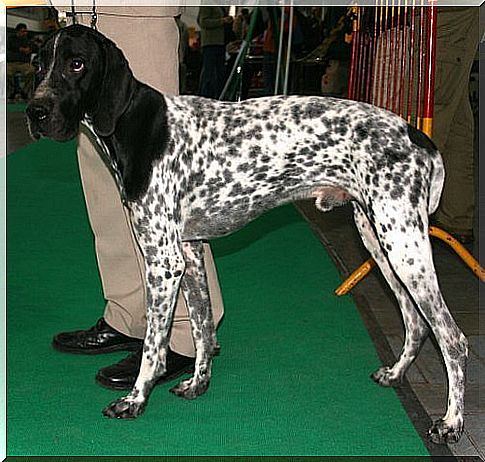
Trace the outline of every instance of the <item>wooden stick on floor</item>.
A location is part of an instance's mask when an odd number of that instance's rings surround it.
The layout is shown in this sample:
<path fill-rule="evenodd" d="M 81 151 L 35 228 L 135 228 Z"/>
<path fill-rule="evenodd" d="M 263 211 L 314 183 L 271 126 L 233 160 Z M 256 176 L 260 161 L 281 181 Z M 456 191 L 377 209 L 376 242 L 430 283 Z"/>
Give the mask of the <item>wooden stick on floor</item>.
<path fill-rule="evenodd" d="M 472 255 L 468 252 L 464 246 L 451 235 L 443 230 L 433 226 L 429 226 L 429 234 L 441 240 L 450 246 L 483 283 L 485 280 L 485 270 Z M 338 297 L 344 295 L 351 291 L 361 280 L 363 280 L 376 265 L 375 261 L 371 257 L 358 268 L 335 290 L 335 293 Z"/>

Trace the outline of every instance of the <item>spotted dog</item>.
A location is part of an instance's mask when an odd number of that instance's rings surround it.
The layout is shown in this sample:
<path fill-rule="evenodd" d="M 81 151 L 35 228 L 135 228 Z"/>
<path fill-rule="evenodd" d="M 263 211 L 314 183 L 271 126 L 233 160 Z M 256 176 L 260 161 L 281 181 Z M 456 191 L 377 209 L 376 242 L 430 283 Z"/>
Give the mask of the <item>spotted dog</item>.
<path fill-rule="evenodd" d="M 236 103 L 215 101 L 193 96 L 165 96 L 135 79 L 121 51 L 110 40 L 93 30 L 75 24 L 54 34 L 39 53 L 39 84 L 27 110 L 31 133 L 35 138 L 48 137 L 61 141 L 76 137 L 81 123 L 89 126 L 118 185 L 123 200 L 133 213 L 134 229 L 145 258 L 147 293 L 147 329 L 140 372 L 132 391 L 103 410 L 107 417 L 134 418 L 141 414 L 157 378 L 164 373 L 169 332 L 177 293 L 181 289 L 187 302 L 197 352 L 194 375 L 170 390 L 185 399 L 194 399 L 208 389 L 216 340 L 203 260 L 203 241 L 233 232 L 267 210 L 296 199 L 314 198 L 316 207 L 323 212 L 349 201 L 353 204 L 355 222 L 364 242 L 399 301 L 406 332 L 402 353 L 394 365 L 379 368 L 371 377 L 382 386 L 398 386 L 431 329 L 441 350 L 446 365 L 449 387 L 447 414 L 432 425 L 429 434 L 435 443 L 457 442 L 462 432 L 467 341 L 449 313 L 437 282 L 428 234 L 428 217 L 438 206 L 444 179 L 442 159 L 430 139 L 391 112 L 363 103 L 326 97 L 282 96 L 254 99 Z"/>

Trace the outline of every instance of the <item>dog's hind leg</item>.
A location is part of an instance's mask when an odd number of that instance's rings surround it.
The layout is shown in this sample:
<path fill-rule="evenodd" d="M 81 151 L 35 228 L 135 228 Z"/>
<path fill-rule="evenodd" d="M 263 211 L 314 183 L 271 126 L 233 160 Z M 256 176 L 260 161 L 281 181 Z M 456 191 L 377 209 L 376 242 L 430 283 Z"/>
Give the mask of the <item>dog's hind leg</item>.
<path fill-rule="evenodd" d="M 377 263 L 384 277 L 391 288 L 398 301 L 401 310 L 405 331 L 405 341 L 400 355 L 397 361 L 392 367 L 388 366 L 383 366 L 370 376 L 374 381 L 383 386 L 394 386 L 400 384 L 405 373 L 416 357 L 424 341 L 427 337 L 429 331 L 426 324 L 421 316 L 417 311 L 414 303 L 401 283 L 396 277 L 389 264 L 389 262 L 380 245 L 374 229 L 370 221 L 359 204 L 353 201 L 354 214 L 354 219 L 364 245 Z"/>
<path fill-rule="evenodd" d="M 402 203 L 389 197 L 375 200 L 368 207 L 374 223 L 381 224 L 377 234 L 378 239 L 397 277 L 405 286 L 433 333 L 443 356 L 448 378 L 448 405 L 446 415 L 434 423 L 429 432 L 430 439 L 436 443 L 454 443 L 460 438 L 463 428 L 465 373 L 468 350 L 467 340 L 455 322 L 447 307 L 440 290 L 434 266 L 428 232 L 427 206 L 422 195 L 417 204 L 404 208 Z M 403 225 L 388 226 L 393 221 Z M 385 227 L 385 232 L 382 227 L 383 223 Z"/>
<path fill-rule="evenodd" d="M 145 213 L 137 222 L 136 218 L 134 223 L 139 243 L 144 255 L 145 263 L 147 297 L 147 328 L 144 342 L 142 360 L 139 373 L 133 389 L 128 395 L 113 402 L 104 409 L 103 413 L 106 417 L 125 419 L 135 418 L 142 413 L 151 391 L 159 377 L 165 373 L 166 356 L 176 299 L 185 267 L 181 246 L 175 224 L 167 220 L 153 223 L 145 217 L 149 214 Z"/>
<path fill-rule="evenodd" d="M 205 392 L 209 386 L 211 374 L 212 359 L 216 344 L 215 331 L 204 261 L 204 250 L 202 241 L 184 242 L 182 246 L 186 267 L 185 273 L 181 285 L 188 309 L 191 323 L 193 337 L 196 349 L 196 358 L 194 374 L 190 379 L 183 381 L 169 391 L 186 399 L 193 399 Z"/>

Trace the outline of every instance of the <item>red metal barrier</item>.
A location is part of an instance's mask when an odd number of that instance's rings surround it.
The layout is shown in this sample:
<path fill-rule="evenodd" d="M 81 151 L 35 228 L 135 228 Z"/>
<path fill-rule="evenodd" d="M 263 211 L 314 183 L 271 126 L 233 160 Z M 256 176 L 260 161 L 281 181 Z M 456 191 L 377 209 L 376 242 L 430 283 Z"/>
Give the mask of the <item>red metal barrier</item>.
<path fill-rule="evenodd" d="M 433 110 L 434 76 L 435 47 L 436 43 L 436 6 L 421 6 L 415 6 L 415 0 L 411 7 L 405 0 L 376 0 L 376 7 L 354 7 L 352 55 L 349 76 L 348 94 L 351 99 L 368 102 L 390 110 L 404 117 L 411 123 L 431 135 Z"/>
<path fill-rule="evenodd" d="M 425 80 L 424 89 L 425 98 L 424 99 L 423 118 L 421 122 L 421 129 L 431 137 L 432 131 L 432 126 L 434 102 L 435 71 L 436 39 L 437 28 L 436 7 L 430 7 L 427 12 L 428 19 L 427 24 L 427 31 L 428 49 L 429 51 L 427 55 Z"/>
<path fill-rule="evenodd" d="M 354 7 L 353 39 L 348 91 L 349 99 L 368 102 L 395 112 L 431 137 L 432 129 L 434 98 L 436 34 L 437 27 L 435 6 L 424 6 L 425 0 L 420 0 L 420 6 L 416 6 L 416 0 L 409 6 L 406 0 L 376 0 L 376 7 Z M 480 279 L 485 282 L 485 271 L 478 263 L 460 244 L 444 231 L 430 226 L 430 234 L 447 242 Z M 371 271 L 375 264 L 370 258 L 350 275 L 336 291 L 337 296 L 348 292 Z M 405 1 L 403 6 L 399 1 Z"/>

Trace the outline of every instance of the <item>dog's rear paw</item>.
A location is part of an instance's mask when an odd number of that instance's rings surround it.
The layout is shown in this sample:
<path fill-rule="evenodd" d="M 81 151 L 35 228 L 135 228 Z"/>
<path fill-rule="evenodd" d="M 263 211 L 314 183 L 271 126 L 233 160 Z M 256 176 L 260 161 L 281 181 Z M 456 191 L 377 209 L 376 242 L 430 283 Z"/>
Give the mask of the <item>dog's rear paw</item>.
<path fill-rule="evenodd" d="M 209 385 L 209 381 L 202 381 L 196 382 L 194 378 L 192 378 L 181 382 L 169 390 L 174 394 L 185 399 L 191 400 L 196 398 L 206 392 Z"/>
<path fill-rule="evenodd" d="M 125 419 L 134 419 L 143 413 L 145 406 L 145 401 L 135 401 L 127 397 L 112 401 L 103 411 L 103 415 L 110 418 Z"/>
<path fill-rule="evenodd" d="M 463 425 L 461 424 L 455 425 L 457 426 L 447 424 L 443 419 L 439 419 L 432 425 L 428 432 L 428 435 L 431 441 L 436 444 L 452 444 L 458 442 L 463 432 Z"/>
<path fill-rule="evenodd" d="M 371 375 L 371 379 L 380 385 L 386 387 L 391 387 L 398 386 L 402 383 L 402 378 L 392 373 L 392 368 L 385 366 L 380 368 Z"/>

